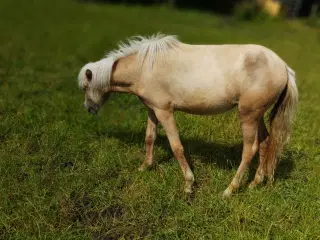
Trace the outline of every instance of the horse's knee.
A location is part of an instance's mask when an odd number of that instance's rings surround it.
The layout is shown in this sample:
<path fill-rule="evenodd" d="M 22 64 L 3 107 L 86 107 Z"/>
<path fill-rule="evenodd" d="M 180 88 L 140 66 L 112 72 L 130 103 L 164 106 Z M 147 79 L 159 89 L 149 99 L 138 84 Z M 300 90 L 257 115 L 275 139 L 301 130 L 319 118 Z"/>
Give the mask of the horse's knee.
<path fill-rule="evenodd" d="M 153 135 L 149 135 L 147 136 L 146 136 L 145 140 L 145 144 L 149 146 L 153 144 L 155 140 L 155 137 Z"/>

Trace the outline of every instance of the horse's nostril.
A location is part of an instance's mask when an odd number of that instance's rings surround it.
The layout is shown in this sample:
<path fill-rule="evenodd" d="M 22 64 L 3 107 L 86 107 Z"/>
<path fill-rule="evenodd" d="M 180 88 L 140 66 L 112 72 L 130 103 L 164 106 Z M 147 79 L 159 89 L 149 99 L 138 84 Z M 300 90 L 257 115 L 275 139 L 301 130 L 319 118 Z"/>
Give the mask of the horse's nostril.
<path fill-rule="evenodd" d="M 97 112 L 97 110 L 93 107 L 89 107 L 88 110 L 88 112 L 92 114 L 96 114 Z"/>

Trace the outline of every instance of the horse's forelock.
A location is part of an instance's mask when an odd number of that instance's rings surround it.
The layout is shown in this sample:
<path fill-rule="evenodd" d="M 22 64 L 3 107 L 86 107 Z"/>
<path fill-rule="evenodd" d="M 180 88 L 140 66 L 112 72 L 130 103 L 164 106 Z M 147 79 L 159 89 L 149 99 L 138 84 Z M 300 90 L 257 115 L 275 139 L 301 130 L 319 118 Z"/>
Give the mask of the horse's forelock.
<path fill-rule="evenodd" d="M 92 73 L 92 79 L 89 84 L 89 87 L 94 88 L 100 88 L 107 87 L 110 85 L 110 81 L 114 60 L 111 58 L 104 58 L 102 60 L 84 65 L 80 71 L 79 75 L 78 76 L 79 87 L 83 87 L 86 82 L 86 77 L 85 72 L 89 69 Z"/>
<path fill-rule="evenodd" d="M 113 65 L 115 61 L 114 60 L 112 57 L 108 57 L 110 58 L 105 58 L 95 63 L 94 64 L 93 76 L 94 76 L 91 84 L 93 88 L 101 88 L 110 86 L 110 84 L 112 72 Z"/>
<path fill-rule="evenodd" d="M 92 63 L 87 63 L 89 64 L 84 65 L 81 69 L 78 75 L 78 84 L 80 88 L 83 88 L 86 82 L 86 78 L 85 73 L 87 69 L 90 69 L 90 64 Z"/>

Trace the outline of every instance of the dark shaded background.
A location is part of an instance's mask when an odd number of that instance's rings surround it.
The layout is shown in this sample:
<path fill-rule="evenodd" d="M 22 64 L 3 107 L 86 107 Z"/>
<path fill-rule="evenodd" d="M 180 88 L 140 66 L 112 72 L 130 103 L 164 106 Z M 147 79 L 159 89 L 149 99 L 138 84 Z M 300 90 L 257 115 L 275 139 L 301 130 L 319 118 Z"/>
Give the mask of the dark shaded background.
<path fill-rule="evenodd" d="M 233 12 L 235 7 L 238 3 L 245 2 L 257 2 L 254 0 L 194 0 L 80 0 L 86 2 L 109 3 L 113 3 L 138 4 L 143 5 L 164 4 L 168 4 L 178 8 L 196 9 L 197 10 L 212 12 L 225 15 L 231 15 Z M 282 6 L 289 12 L 289 16 L 294 17 L 305 17 L 310 15 L 311 9 L 313 4 L 320 4 L 320 0 L 277 0 L 282 2 Z"/>

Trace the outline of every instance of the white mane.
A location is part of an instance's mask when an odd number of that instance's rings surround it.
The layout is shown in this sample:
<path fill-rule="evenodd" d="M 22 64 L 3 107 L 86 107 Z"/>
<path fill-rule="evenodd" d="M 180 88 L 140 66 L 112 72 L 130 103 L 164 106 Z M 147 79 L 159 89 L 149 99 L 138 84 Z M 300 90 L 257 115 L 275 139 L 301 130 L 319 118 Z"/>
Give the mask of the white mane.
<path fill-rule="evenodd" d="M 139 36 L 129 38 L 126 43 L 120 42 L 118 50 L 113 50 L 108 53 L 105 58 L 93 63 L 89 63 L 84 66 L 81 70 L 78 77 L 80 87 L 83 86 L 85 78 L 85 70 L 90 69 L 93 75 L 92 80 L 90 83 L 90 87 L 96 88 L 105 87 L 110 85 L 110 80 L 112 72 L 113 64 L 119 59 L 135 53 L 137 53 L 137 63 L 139 68 L 144 64 L 151 68 L 156 64 L 157 58 L 163 58 L 165 53 L 170 49 L 175 49 L 179 42 L 176 36 L 168 36 L 161 34 L 157 34 L 149 37 L 145 37 Z"/>

